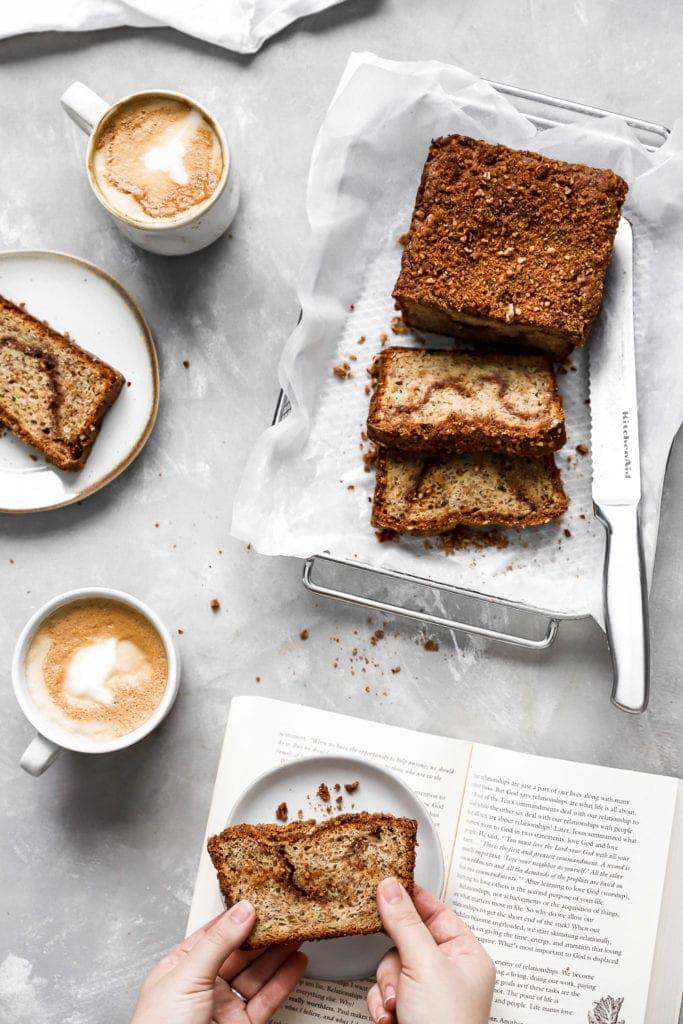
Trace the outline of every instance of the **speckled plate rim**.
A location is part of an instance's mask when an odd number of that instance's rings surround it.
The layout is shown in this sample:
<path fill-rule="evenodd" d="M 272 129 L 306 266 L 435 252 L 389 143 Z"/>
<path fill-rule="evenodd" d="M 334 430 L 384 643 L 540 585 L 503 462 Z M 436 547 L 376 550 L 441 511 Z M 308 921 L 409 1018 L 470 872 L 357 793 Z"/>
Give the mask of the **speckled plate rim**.
<path fill-rule="evenodd" d="M 0 251 L 0 263 L 7 258 L 59 259 L 82 266 L 99 277 L 115 289 L 130 309 L 139 324 L 144 338 L 152 376 L 153 394 L 150 412 L 141 434 L 126 456 L 112 469 L 98 480 L 82 490 L 69 496 L 65 500 L 41 506 L 34 506 L 21 509 L 0 507 L 0 513 L 14 515 L 47 511 L 68 506 L 84 499 L 100 490 L 121 474 L 137 457 L 148 440 L 156 419 L 159 401 L 159 370 L 156 350 L 150 329 L 138 305 L 124 286 L 113 276 L 88 260 L 58 250 L 42 249 L 10 249 Z"/>

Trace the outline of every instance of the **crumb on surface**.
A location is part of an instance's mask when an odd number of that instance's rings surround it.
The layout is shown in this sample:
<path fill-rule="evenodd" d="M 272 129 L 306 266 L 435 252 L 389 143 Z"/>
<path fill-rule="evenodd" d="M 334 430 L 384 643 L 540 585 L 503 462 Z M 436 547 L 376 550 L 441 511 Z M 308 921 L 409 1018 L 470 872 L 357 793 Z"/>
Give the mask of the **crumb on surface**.
<path fill-rule="evenodd" d="M 288 820 L 288 808 L 287 803 L 283 801 L 277 807 L 275 812 L 275 816 L 277 820 L 284 822 Z"/>
<path fill-rule="evenodd" d="M 398 542 L 400 538 L 400 533 L 389 528 L 383 528 L 374 532 L 378 543 L 385 543 L 394 541 Z"/>
<path fill-rule="evenodd" d="M 357 339 L 356 343 L 357 345 L 361 345 L 365 343 L 366 339 L 367 338 L 363 335 L 362 335 Z"/>
<path fill-rule="evenodd" d="M 356 780 L 350 783 L 344 784 L 344 788 L 346 792 L 350 794 L 355 792 L 359 787 L 359 782 L 360 781 Z"/>
<path fill-rule="evenodd" d="M 437 549 L 448 555 L 467 549 L 481 550 L 492 547 L 502 551 L 510 545 L 509 537 L 502 531 L 494 528 L 485 529 L 465 526 L 457 526 L 452 530 L 437 536 L 434 542 Z"/>
<path fill-rule="evenodd" d="M 185 361 L 184 359 L 182 364 L 184 368 L 188 369 L 190 366 L 191 365 L 189 360 L 186 359 Z"/>
<path fill-rule="evenodd" d="M 333 367 L 333 374 L 340 379 L 346 379 L 353 376 L 350 366 L 348 362 L 343 362 Z"/>
<path fill-rule="evenodd" d="M 220 609 L 220 603 L 218 599 L 214 597 L 210 602 L 210 606 L 213 611 L 216 611 Z"/>
<path fill-rule="evenodd" d="M 261 679 L 260 675 L 257 675 L 255 678 L 255 680 L 257 683 L 261 681 Z"/>
<path fill-rule="evenodd" d="M 391 330 L 394 334 L 399 335 L 404 335 L 408 333 L 408 329 L 401 316 L 397 316 L 392 318 L 391 325 Z"/>
<path fill-rule="evenodd" d="M 307 640 L 309 637 L 309 630 L 307 629 L 302 629 L 299 635 L 300 639 L 303 641 Z"/>
<path fill-rule="evenodd" d="M 401 667 L 399 666 L 395 666 L 391 668 L 391 673 L 395 675 L 401 672 Z"/>
<path fill-rule="evenodd" d="M 434 652 L 438 651 L 440 646 L 439 643 L 429 638 L 424 640 L 422 645 L 425 651 Z"/>
<path fill-rule="evenodd" d="M 362 460 L 364 464 L 365 471 L 370 472 L 371 468 L 376 464 L 377 460 L 378 450 L 376 446 L 374 446 L 369 450 L 362 454 Z"/>
<path fill-rule="evenodd" d="M 569 538 L 572 536 L 571 531 L 567 528 L 565 528 L 563 532 L 564 532 L 564 536 L 567 538 Z"/>
<path fill-rule="evenodd" d="M 576 450 L 579 454 L 584 455 L 588 454 L 589 449 L 587 445 L 583 443 L 576 445 Z"/>
<path fill-rule="evenodd" d="M 385 632 L 383 629 L 377 628 L 373 634 L 370 639 L 371 646 L 376 646 L 377 643 L 385 637 Z"/>
<path fill-rule="evenodd" d="M 328 787 L 326 783 L 321 782 L 317 790 L 317 794 L 318 798 L 326 804 L 330 803 L 331 797 L 330 792 Z"/>

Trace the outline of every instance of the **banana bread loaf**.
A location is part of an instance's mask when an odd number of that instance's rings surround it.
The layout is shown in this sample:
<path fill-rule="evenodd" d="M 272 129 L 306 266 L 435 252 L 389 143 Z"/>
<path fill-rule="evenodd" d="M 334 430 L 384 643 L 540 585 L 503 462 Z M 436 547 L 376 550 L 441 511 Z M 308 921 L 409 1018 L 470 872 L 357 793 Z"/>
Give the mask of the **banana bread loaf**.
<path fill-rule="evenodd" d="M 377 528 L 417 534 L 436 534 L 446 532 L 460 525 L 476 526 L 519 527 L 543 524 L 562 515 L 569 506 L 552 454 L 541 459 L 482 452 L 438 456 L 380 448 L 377 456 L 372 525 Z"/>
<path fill-rule="evenodd" d="M 43 454 L 47 460 L 62 470 L 76 471 L 82 468 L 89 455 L 105 414 L 120 392 L 124 379 L 120 373 L 8 300 L 0 296 L 0 423 Z"/>
<path fill-rule="evenodd" d="M 382 930 L 375 897 L 377 883 L 392 874 L 412 893 L 417 824 L 415 820 L 383 814 L 342 814 L 322 822 L 298 821 L 285 825 L 265 824 L 232 826 L 208 840 L 208 850 L 216 871 L 226 907 L 246 898 L 256 907 L 256 923 L 243 948 L 252 949 L 279 943 L 374 933 Z"/>
<path fill-rule="evenodd" d="M 552 453 L 565 443 L 564 413 L 551 360 L 543 354 L 484 354 L 391 347 L 378 354 L 373 369 L 376 385 L 371 401 L 367 425 L 368 438 L 387 447 L 428 452 L 498 451 L 513 454 L 536 456 Z"/>
<path fill-rule="evenodd" d="M 453 134 L 432 141 L 423 173 L 393 295 L 407 325 L 457 337 L 488 338 L 500 343 L 532 345 L 560 359 L 576 346 L 584 344 L 601 301 L 604 279 L 628 186 L 613 171 L 559 161 L 531 152 L 516 150 Z"/>

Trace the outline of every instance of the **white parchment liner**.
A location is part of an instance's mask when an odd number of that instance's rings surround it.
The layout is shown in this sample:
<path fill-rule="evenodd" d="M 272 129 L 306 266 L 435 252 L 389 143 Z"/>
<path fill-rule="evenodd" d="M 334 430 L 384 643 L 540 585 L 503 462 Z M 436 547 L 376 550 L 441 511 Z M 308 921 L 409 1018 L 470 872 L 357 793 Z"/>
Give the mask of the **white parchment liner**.
<path fill-rule="evenodd" d="M 389 334 L 388 344 L 415 344 L 411 334 L 396 337 L 389 327 L 395 314 L 391 293 L 399 268 L 401 249 L 396 240 L 408 227 L 423 164 L 431 138 L 457 132 L 571 161 L 613 168 L 631 187 L 624 212 L 633 225 L 635 244 L 635 316 L 643 497 L 641 511 L 648 578 L 652 576 L 664 472 L 670 447 L 683 418 L 683 355 L 679 351 L 679 332 L 683 324 L 683 127 L 678 126 L 661 150 L 650 154 L 619 119 L 590 119 L 540 132 L 504 98 L 464 70 L 434 62 L 395 63 L 367 54 L 352 54 L 317 139 L 311 162 L 307 202 L 311 228 L 310 251 L 298 284 L 303 317 L 285 345 L 279 378 L 293 406 L 291 415 L 262 434 L 249 458 L 234 507 L 232 533 L 265 554 L 307 557 L 322 551 L 554 610 L 561 615 L 592 615 L 602 626 L 602 569 L 605 533 L 592 514 L 590 456 L 577 455 L 576 444 L 590 445 L 586 352 L 573 355 L 574 370 L 558 378 L 567 416 L 568 442 L 557 458 L 571 503 L 567 516 L 544 527 L 510 532 L 507 549 L 463 550 L 450 555 L 426 549 L 421 538 L 402 538 L 399 543 L 378 543 L 369 521 L 374 474 L 365 472 L 359 447 L 368 409 L 367 370 L 380 347 L 380 334 Z M 352 354 L 353 377 L 341 381 L 331 370 Z M 448 347 L 452 341 L 429 334 L 428 344 Z"/>

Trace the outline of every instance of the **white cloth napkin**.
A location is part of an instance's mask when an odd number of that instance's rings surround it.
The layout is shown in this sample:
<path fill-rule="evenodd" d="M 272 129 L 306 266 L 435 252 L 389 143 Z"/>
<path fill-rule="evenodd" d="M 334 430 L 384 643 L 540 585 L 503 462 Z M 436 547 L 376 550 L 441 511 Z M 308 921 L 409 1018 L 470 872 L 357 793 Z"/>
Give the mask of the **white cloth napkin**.
<path fill-rule="evenodd" d="M 0 38 L 32 32 L 94 30 L 120 26 L 147 27 L 169 26 L 185 33 L 237 52 L 255 53 L 264 42 L 295 20 L 337 4 L 343 0 L 192 0 L 64 0 L 24 0 L 16 4 L 3 4 L 0 13 Z"/>

